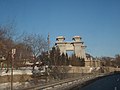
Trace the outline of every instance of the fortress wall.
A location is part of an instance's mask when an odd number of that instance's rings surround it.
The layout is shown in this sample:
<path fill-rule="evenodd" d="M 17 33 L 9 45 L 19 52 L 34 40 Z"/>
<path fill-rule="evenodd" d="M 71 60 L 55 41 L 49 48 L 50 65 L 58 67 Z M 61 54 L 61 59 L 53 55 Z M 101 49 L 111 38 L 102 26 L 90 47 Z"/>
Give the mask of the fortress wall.
<path fill-rule="evenodd" d="M 68 73 L 93 73 L 101 71 L 100 68 L 101 67 L 81 67 L 77 66 L 73 66 L 69 69 Z M 120 68 L 108 67 L 103 67 L 102 70 L 104 70 L 104 73 L 118 71 L 120 71 Z"/>
<path fill-rule="evenodd" d="M 90 67 L 82 67 L 72 66 L 68 72 L 69 73 L 90 73 Z"/>

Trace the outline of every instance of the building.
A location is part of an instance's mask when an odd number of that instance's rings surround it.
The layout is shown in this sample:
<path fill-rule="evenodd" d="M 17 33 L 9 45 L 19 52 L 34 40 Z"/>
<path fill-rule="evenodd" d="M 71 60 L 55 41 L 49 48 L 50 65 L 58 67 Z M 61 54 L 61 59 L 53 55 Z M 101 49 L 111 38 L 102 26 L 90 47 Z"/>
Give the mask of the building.
<path fill-rule="evenodd" d="M 65 37 L 63 36 L 59 36 L 56 38 L 56 43 L 54 44 L 58 47 L 59 47 L 61 53 L 62 53 L 66 54 L 68 50 L 69 51 L 73 51 L 73 52 L 77 57 L 82 58 L 85 60 L 85 67 L 99 67 L 100 65 L 100 64 L 99 60 L 93 60 L 91 56 L 89 58 L 88 56 L 85 52 L 86 45 L 85 47 L 84 43 L 85 42 L 83 42 L 81 37 L 79 36 L 75 36 L 73 37 L 71 42 L 67 42 L 65 41 Z"/>

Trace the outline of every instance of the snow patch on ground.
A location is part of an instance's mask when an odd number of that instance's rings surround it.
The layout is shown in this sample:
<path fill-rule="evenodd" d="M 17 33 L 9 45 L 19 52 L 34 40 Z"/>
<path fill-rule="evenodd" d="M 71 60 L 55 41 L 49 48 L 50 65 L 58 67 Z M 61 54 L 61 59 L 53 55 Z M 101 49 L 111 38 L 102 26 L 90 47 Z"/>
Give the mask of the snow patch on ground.
<path fill-rule="evenodd" d="M 23 74 L 32 75 L 32 70 L 13 70 L 13 75 L 22 75 Z M 6 70 L 0 70 L 0 76 L 11 75 L 11 70 L 9 70 L 6 74 Z"/>

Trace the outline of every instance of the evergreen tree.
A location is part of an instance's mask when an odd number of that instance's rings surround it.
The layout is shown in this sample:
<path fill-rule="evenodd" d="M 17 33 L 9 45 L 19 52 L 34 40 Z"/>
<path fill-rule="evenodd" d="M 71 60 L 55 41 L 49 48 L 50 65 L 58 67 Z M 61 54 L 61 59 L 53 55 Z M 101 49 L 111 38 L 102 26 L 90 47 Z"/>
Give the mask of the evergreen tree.
<path fill-rule="evenodd" d="M 66 65 L 69 65 L 70 64 L 69 60 L 70 61 L 68 57 L 68 54 L 66 52 Z"/>
<path fill-rule="evenodd" d="M 64 53 L 62 53 L 61 57 L 61 61 L 62 65 L 66 65 L 66 61 L 65 58 L 66 58 Z"/>

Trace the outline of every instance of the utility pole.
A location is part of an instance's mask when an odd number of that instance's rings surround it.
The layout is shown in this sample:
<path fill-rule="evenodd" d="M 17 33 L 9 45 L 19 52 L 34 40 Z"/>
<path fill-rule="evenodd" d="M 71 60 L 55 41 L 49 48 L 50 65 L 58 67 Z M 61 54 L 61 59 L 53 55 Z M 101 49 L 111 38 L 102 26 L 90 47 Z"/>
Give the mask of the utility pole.
<path fill-rule="evenodd" d="M 48 32 L 47 43 L 48 41 L 48 60 L 50 56 L 50 36 Z M 48 76 L 48 67 L 47 65 L 46 70 Z M 47 75 L 46 77 L 46 82 L 48 82 L 48 77 Z M 51 61 L 47 61 L 49 62 Z M 49 64 L 51 63 L 47 63 Z"/>
<path fill-rule="evenodd" d="M 11 58 L 12 56 L 11 65 L 11 90 L 13 90 L 13 75 L 14 63 L 14 56 L 16 52 L 16 49 L 12 49 L 12 54 Z"/>

